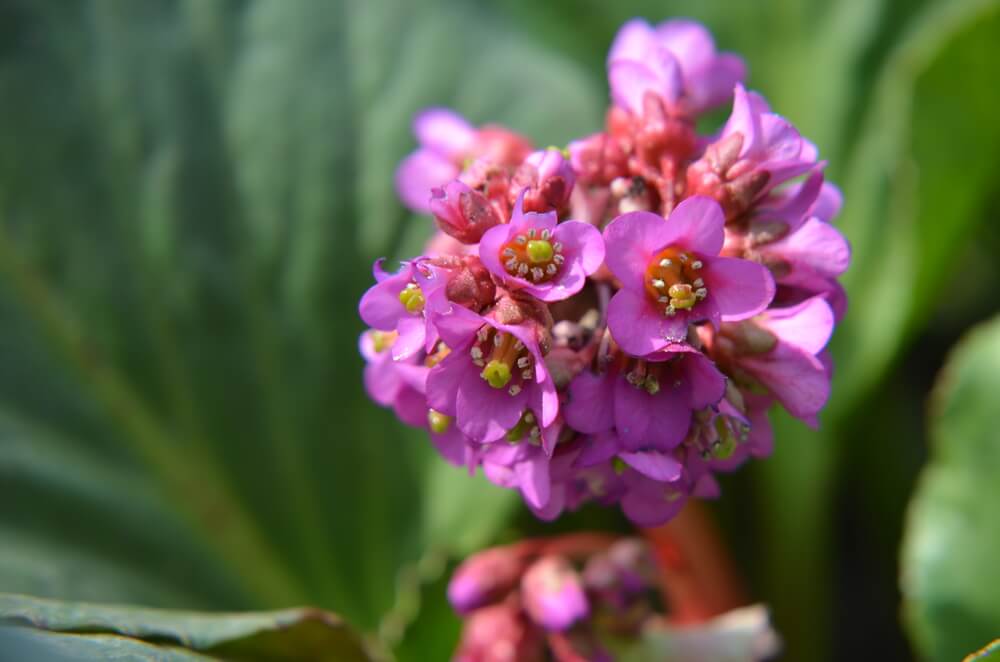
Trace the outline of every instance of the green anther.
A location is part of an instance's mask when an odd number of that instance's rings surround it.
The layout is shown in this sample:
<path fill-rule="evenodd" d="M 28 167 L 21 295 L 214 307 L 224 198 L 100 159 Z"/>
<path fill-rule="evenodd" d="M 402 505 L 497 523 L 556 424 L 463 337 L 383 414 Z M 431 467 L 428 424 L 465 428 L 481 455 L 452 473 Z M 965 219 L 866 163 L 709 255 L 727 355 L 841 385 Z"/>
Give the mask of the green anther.
<path fill-rule="evenodd" d="M 481 373 L 481 377 L 489 383 L 493 388 L 500 389 L 505 387 L 509 382 L 511 378 L 511 371 L 508 365 L 500 361 L 494 359 L 487 364 Z"/>
<path fill-rule="evenodd" d="M 448 416 L 434 410 L 430 409 L 427 415 L 428 424 L 431 431 L 437 434 L 443 434 L 449 429 L 452 419 Z"/>
<path fill-rule="evenodd" d="M 612 466 L 614 471 L 617 475 L 621 475 L 625 470 L 627 465 L 621 458 L 617 457 L 612 459 Z"/>
<path fill-rule="evenodd" d="M 675 309 L 682 310 L 690 309 L 697 303 L 697 299 L 692 290 L 692 286 L 685 284 L 675 284 L 670 286 L 667 294 L 671 297 L 669 302 Z"/>
<path fill-rule="evenodd" d="M 423 310 L 425 303 L 425 298 L 419 286 L 411 283 L 399 293 L 399 300 L 404 306 L 409 313 L 418 313 Z"/>
<path fill-rule="evenodd" d="M 736 439 L 729 427 L 721 417 L 717 417 L 715 421 L 715 427 L 719 437 L 718 441 L 712 446 L 712 454 L 716 459 L 725 460 L 732 456 L 736 448 Z"/>
<path fill-rule="evenodd" d="M 547 240 L 529 240 L 526 246 L 526 250 L 528 257 L 531 262 L 536 264 L 543 263 L 547 263 L 551 261 L 554 255 L 554 251 L 551 243 Z"/>

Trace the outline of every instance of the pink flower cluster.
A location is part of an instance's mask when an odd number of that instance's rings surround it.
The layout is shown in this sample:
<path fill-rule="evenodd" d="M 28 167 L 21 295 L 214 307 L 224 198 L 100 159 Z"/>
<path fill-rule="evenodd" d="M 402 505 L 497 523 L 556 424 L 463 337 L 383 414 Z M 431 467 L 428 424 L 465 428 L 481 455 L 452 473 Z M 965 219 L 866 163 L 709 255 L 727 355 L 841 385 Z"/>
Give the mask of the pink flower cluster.
<path fill-rule="evenodd" d="M 830 222 L 840 208 L 840 192 L 825 181 L 817 150 L 757 94 L 743 88 L 744 65 L 737 56 L 717 52 L 710 34 L 699 24 L 678 19 L 654 26 L 634 19 L 620 29 L 607 59 L 612 101 L 603 131 L 573 142 L 565 149 L 532 150 L 526 139 L 499 127 L 476 128 L 449 110 L 434 109 L 418 115 L 414 128 L 421 147 L 403 161 L 396 175 L 401 196 L 413 209 L 433 213 L 439 230 L 422 254 L 388 274 L 376 263 L 374 286 L 361 298 L 360 316 L 371 328 L 361 338 L 367 390 L 378 403 L 392 407 L 405 423 L 426 428 L 442 456 L 503 486 L 517 489 L 538 516 L 548 519 L 588 501 L 619 505 L 640 526 L 669 520 L 689 496 L 712 497 L 719 492 L 714 475 L 772 451 L 767 411 L 775 402 L 813 426 L 828 397 L 832 367 L 824 348 L 847 303 L 837 278 L 849 266 L 850 246 Z M 697 134 L 698 114 L 731 100 L 729 121 L 714 135 Z"/>
<path fill-rule="evenodd" d="M 638 639 L 643 627 L 655 622 L 664 623 L 655 598 L 658 574 L 652 551 L 639 539 L 610 540 L 591 533 L 550 539 L 528 539 L 508 546 L 491 548 L 470 556 L 456 569 L 448 586 L 448 599 L 464 620 L 462 636 L 453 660 L 457 662 L 490 662 L 499 660 L 577 662 L 610 662 L 614 659 L 605 646 L 604 641 L 630 642 Z"/>

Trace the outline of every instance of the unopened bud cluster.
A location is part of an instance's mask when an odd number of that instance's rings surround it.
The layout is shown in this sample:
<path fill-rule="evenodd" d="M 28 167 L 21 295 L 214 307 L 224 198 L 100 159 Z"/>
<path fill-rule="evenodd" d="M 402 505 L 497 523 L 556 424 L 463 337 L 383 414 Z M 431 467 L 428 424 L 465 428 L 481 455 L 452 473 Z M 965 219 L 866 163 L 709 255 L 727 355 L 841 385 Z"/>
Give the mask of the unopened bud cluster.
<path fill-rule="evenodd" d="M 449 601 L 464 618 L 463 634 L 454 658 L 458 662 L 474 662 L 554 660 L 558 662 L 611 661 L 604 643 L 607 639 L 623 642 L 636 638 L 650 618 L 659 615 L 654 611 L 657 573 L 649 548 L 638 539 L 607 540 L 587 534 L 544 540 L 526 540 L 512 545 L 485 550 L 466 559 L 453 574 L 448 590 Z"/>
<path fill-rule="evenodd" d="M 361 337 L 367 392 L 408 424 L 425 428 L 442 456 L 503 486 L 518 489 L 538 516 L 550 519 L 589 500 L 619 505 L 634 522 L 647 526 L 671 519 L 689 496 L 711 497 L 719 491 L 714 475 L 772 451 L 767 411 L 776 402 L 812 426 L 828 398 L 831 364 L 824 348 L 847 303 L 837 278 L 849 265 L 849 245 L 830 222 L 841 206 L 838 190 L 826 182 L 816 148 L 758 94 L 743 88 L 744 64 L 737 56 L 719 52 L 701 24 L 677 20 L 654 26 L 634 19 L 620 29 L 607 59 L 612 102 L 603 131 L 571 142 L 566 149 L 533 149 L 526 139 L 498 126 L 474 127 L 450 110 L 434 109 L 420 113 L 413 125 L 420 147 L 399 166 L 396 183 L 403 200 L 415 210 L 433 213 L 439 230 L 424 252 L 390 273 L 375 265 L 375 284 L 360 301 L 360 316 L 372 328 Z M 695 128 L 704 111 L 731 103 L 729 119 L 716 134 L 700 135 Z"/>

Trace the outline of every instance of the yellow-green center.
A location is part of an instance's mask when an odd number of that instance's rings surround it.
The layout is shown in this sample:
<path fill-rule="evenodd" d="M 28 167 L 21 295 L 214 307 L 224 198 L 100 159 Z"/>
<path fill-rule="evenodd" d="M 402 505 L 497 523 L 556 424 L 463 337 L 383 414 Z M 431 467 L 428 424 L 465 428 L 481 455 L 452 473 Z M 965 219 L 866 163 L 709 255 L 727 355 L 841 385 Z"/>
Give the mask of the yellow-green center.
<path fill-rule="evenodd" d="M 510 366 L 501 361 L 494 359 L 489 362 L 484 368 L 480 376 L 489 383 L 493 388 L 500 389 L 505 387 L 511 381 L 511 371 Z"/>
<path fill-rule="evenodd" d="M 530 262 L 534 264 L 541 264 L 550 262 L 554 255 L 554 250 L 552 244 L 547 240 L 543 239 L 529 240 L 526 246 L 526 252 Z"/>
<path fill-rule="evenodd" d="M 409 283 L 399 294 L 399 301 L 406 309 L 410 313 L 414 314 L 419 313 L 423 310 L 425 303 L 425 298 L 419 286 L 413 283 Z"/>

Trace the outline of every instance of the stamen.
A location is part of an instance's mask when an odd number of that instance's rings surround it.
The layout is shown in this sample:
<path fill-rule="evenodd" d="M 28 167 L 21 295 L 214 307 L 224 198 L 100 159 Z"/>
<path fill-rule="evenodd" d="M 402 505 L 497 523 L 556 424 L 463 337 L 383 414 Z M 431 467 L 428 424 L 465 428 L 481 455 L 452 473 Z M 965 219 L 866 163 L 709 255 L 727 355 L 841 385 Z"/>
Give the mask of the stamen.
<path fill-rule="evenodd" d="M 515 384 L 510 387 L 508 391 L 511 396 L 515 396 L 519 394 L 521 390 L 521 386 Z"/>
<path fill-rule="evenodd" d="M 494 346 L 498 347 L 502 344 L 503 340 L 502 336 L 500 333 L 496 333 L 493 338 L 493 342 Z"/>
<path fill-rule="evenodd" d="M 643 382 L 643 386 L 650 395 L 654 395 L 658 393 L 660 389 L 660 385 L 658 380 L 652 375 L 648 375 Z"/>
<path fill-rule="evenodd" d="M 561 252 L 563 248 L 563 245 L 559 242 L 555 242 L 552 247 L 555 252 Z"/>
<path fill-rule="evenodd" d="M 527 243 L 527 238 L 524 234 L 520 234 L 515 237 L 515 241 L 519 244 L 523 245 Z"/>
<path fill-rule="evenodd" d="M 651 282 L 652 286 L 657 289 L 663 289 L 666 285 L 664 280 L 660 279 L 652 279 Z"/>
<path fill-rule="evenodd" d="M 702 278 L 698 278 L 691 284 L 696 288 L 700 288 L 704 286 L 704 282 Z"/>
<path fill-rule="evenodd" d="M 536 235 L 536 231 L 533 227 L 528 230 L 528 238 L 530 239 L 534 239 Z"/>
<path fill-rule="evenodd" d="M 698 299 L 703 299 L 707 296 L 708 292 L 706 288 L 702 287 L 695 291 L 695 297 Z"/>
<path fill-rule="evenodd" d="M 502 254 L 507 257 L 513 257 L 517 254 L 515 252 L 511 247 L 507 247 L 503 249 Z"/>
<path fill-rule="evenodd" d="M 529 269 L 527 265 L 523 263 L 522 263 L 518 265 L 517 271 L 520 276 L 522 276 L 526 275 Z"/>
<path fill-rule="evenodd" d="M 691 265 L 691 268 L 695 270 L 699 270 L 703 267 L 703 263 L 699 260 L 695 260 Z"/>
<path fill-rule="evenodd" d="M 558 269 L 557 270 L 557 265 L 553 263 L 550 263 L 546 268 L 546 273 L 550 275 L 555 275 Z"/>
<path fill-rule="evenodd" d="M 545 274 L 545 273 L 542 269 L 534 266 L 531 270 L 531 273 L 533 280 L 537 281 L 541 279 Z"/>
<path fill-rule="evenodd" d="M 473 359 L 483 359 L 483 353 L 480 347 L 474 345 L 470 350 L 470 354 Z"/>
<path fill-rule="evenodd" d="M 398 298 L 400 302 L 410 314 L 415 314 L 422 312 L 425 304 L 425 298 L 419 286 L 414 283 L 410 283 L 399 293 Z"/>
<path fill-rule="evenodd" d="M 528 367 L 530 363 L 530 358 L 526 356 L 523 356 L 517 359 L 517 366 L 522 369 Z"/>
<path fill-rule="evenodd" d="M 673 264 L 671 259 L 665 258 L 659 262 L 659 266 L 663 268 L 667 268 L 671 266 Z"/>
<path fill-rule="evenodd" d="M 562 265 L 565 260 L 564 256 L 558 253 L 556 253 L 553 257 L 553 262 L 558 265 Z"/>
<path fill-rule="evenodd" d="M 532 368 L 526 368 L 521 372 L 522 379 L 526 380 L 530 380 L 534 375 Z"/>
<path fill-rule="evenodd" d="M 547 240 L 549 239 L 551 235 L 550 230 L 546 229 L 542 229 L 541 236 L 542 240 Z"/>

